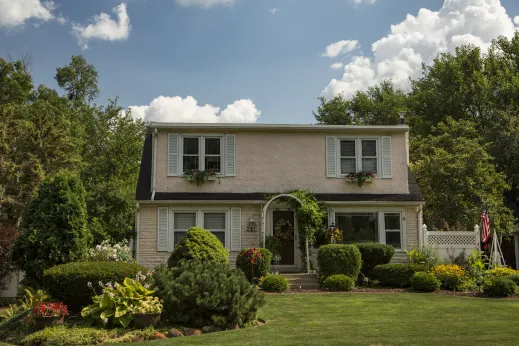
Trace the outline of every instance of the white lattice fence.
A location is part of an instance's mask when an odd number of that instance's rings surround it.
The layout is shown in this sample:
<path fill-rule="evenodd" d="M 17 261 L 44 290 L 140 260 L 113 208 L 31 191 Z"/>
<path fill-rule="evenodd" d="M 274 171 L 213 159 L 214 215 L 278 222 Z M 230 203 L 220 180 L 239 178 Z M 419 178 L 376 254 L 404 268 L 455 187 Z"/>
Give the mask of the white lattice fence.
<path fill-rule="evenodd" d="M 428 245 L 437 246 L 442 257 L 448 260 L 449 254 L 456 256 L 460 254 L 464 249 L 467 256 L 475 249 L 479 250 L 480 244 L 479 226 L 475 227 L 474 231 L 462 232 L 458 232 L 427 231 L 427 225 L 423 225 L 424 241 L 424 245 Z"/>

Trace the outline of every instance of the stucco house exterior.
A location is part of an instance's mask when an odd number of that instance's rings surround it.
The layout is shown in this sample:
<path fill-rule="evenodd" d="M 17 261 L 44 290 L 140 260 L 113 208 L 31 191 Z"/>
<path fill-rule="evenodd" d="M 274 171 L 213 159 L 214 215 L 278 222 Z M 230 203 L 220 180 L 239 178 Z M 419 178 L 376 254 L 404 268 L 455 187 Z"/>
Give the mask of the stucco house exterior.
<path fill-rule="evenodd" d="M 323 125 L 150 123 L 145 141 L 136 195 L 136 260 L 150 268 L 166 261 L 174 247 L 191 226 L 203 227 L 214 233 L 230 252 L 230 262 L 234 263 L 237 253 L 245 247 L 261 247 L 263 221 L 267 235 L 273 234 L 281 219 L 295 225 L 293 243 L 284 243 L 280 270 L 297 271 L 303 267 L 297 244 L 297 226 L 293 211 L 280 203 L 270 203 L 264 221 L 261 216 L 267 196 L 292 190 L 304 189 L 311 192 L 329 208 L 329 225 L 334 224 L 342 230 L 345 242 L 372 241 L 394 245 L 396 253 L 393 261 L 404 261 L 405 251 L 423 244 L 421 233 L 423 198 L 409 169 L 409 129 L 406 125 L 384 126 L 347 126 Z M 214 170 L 218 175 L 201 186 L 188 181 L 184 174 L 187 169 Z M 359 187 L 346 181 L 346 174 L 354 172 L 374 172 L 376 176 L 373 184 Z"/>

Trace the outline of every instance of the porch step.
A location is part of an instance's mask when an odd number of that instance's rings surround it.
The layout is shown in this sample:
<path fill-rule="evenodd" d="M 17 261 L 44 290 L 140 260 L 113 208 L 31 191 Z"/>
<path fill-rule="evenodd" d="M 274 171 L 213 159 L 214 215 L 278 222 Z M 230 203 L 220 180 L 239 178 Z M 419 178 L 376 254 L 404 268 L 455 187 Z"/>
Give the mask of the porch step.
<path fill-rule="evenodd" d="M 282 273 L 281 275 L 285 277 L 289 283 L 291 290 L 306 289 L 315 289 L 319 288 L 319 286 L 316 274 L 298 273 L 297 274 L 291 273 Z"/>

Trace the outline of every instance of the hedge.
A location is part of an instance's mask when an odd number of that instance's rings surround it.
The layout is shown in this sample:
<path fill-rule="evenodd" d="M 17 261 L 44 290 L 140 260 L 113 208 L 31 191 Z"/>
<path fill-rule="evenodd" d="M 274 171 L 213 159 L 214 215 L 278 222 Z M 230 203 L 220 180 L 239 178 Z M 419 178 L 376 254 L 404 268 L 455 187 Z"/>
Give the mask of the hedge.
<path fill-rule="evenodd" d="M 343 274 L 350 277 L 354 280 L 356 280 L 360 272 L 362 263 L 361 254 L 358 247 L 355 245 L 329 244 L 331 245 L 325 245 L 320 247 L 318 254 L 319 279 L 322 283 L 329 276 L 337 274 Z"/>
<path fill-rule="evenodd" d="M 272 257 L 272 252 L 265 248 L 251 248 L 253 249 L 246 248 L 241 251 L 237 256 L 236 261 L 236 268 L 241 270 L 245 275 L 251 283 L 254 279 L 258 279 L 265 276 L 269 274 Z"/>
<path fill-rule="evenodd" d="M 504 277 L 494 277 L 485 281 L 483 288 L 483 292 L 487 295 L 493 297 L 507 297 L 515 294 L 515 291 L 517 286 L 514 281 L 508 278 Z"/>
<path fill-rule="evenodd" d="M 439 290 L 441 286 L 441 282 L 437 279 L 433 273 L 421 272 L 415 272 L 410 281 L 411 285 L 416 291 L 427 292 L 433 292 Z"/>
<path fill-rule="evenodd" d="M 350 277 L 342 274 L 337 274 L 339 275 L 332 275 L 325 279 L 323 285 L 323 287 L 331 291 L 350 291 L 354 288 L 355 284 L 354 280 Z"/>
<path fill-rule="evenodd" d="M 410 280 L 416 272 L 422 271 L 426 271 L 425 265 L 415 264 L 383 264 L 375 267 L 372 273 L 372 278 L 379 281 L 381 285 L 386 286 L 399 288 L 404 287 L 410 287 Z"/>
<path fill-rule="evenodd" d="M 101 288 L 98 284 L 99 280 L 104 283 L 110 282 L 123 282 L 126 277 L 134 278 L 138 272 L 146 273 L 147 269 L 140 265 L 131 263 L 119 262 L 72 262 L 53 267 L 44 271 L 43 276 L 43 285 L 52 298 L 64 302 L 71 311 L 80 311 L 82 307 L 91 304 L 94 293 L 93 289 L 88 287 L 88 282 L 91 282 L 97 293 L 101 294 Z"/>
<path fill-rule="evenodd" d="M 361 273 L 365 276 L 371 278 L 373 269 L 378 265 L 384 264 L 388 264 L 391 260 L 394 254 L 394 250 L 393 246 L 384 244 L 374 243 L 357 243 L 356 246 L 358 247 L 361 254 L 362 262 Z"/>

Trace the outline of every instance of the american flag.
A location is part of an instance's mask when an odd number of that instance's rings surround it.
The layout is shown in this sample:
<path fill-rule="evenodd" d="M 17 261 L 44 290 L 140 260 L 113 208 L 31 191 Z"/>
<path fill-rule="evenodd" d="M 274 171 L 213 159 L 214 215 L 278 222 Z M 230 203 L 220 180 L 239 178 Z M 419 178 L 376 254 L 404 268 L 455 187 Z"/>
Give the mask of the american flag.
<path fill-rule="evenodd" d="M 481 229 L 481 241 L 484 245 L 485 244 L 489 241 L 490 237 L 490 221 L 488 215 L 488 211 L 484 210 L 481 215 L 481 222 L 482 226 Z"/>

